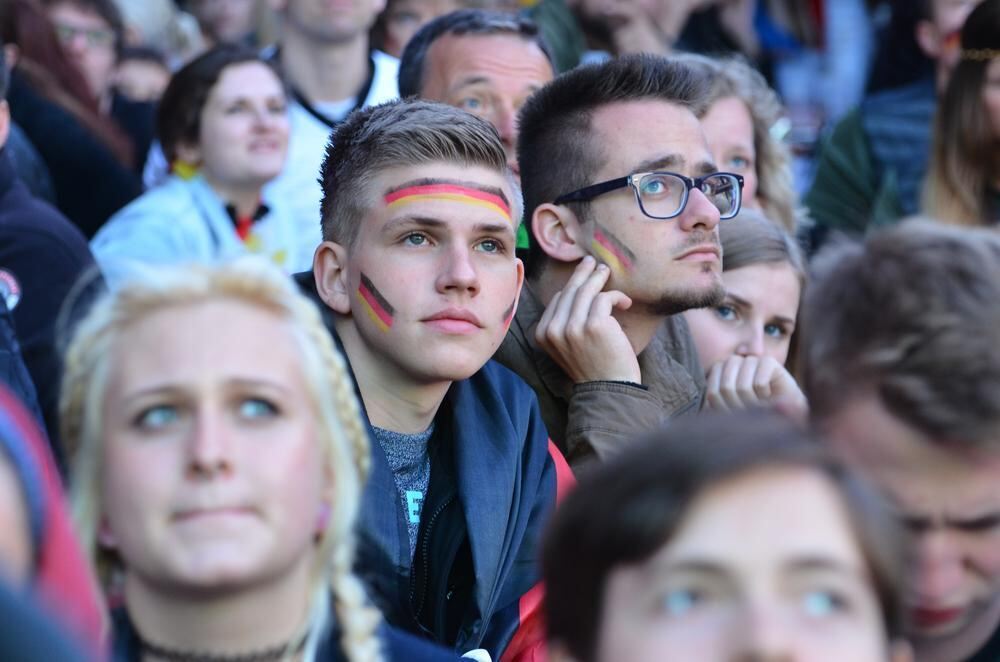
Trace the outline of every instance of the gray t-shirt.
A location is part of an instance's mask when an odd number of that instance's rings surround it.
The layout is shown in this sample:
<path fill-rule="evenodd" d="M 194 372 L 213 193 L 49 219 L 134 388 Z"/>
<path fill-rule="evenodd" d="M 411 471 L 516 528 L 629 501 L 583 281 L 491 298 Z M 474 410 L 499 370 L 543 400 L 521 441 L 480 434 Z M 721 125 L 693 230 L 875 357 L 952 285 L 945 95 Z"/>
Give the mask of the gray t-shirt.
<path fill-rule="evenodd" d="M 407 523 L 411 560 L 414 554 L 419 530 L 420 518 L 430 479 L 430 459 L 428 444 L 435 428 L 433 424 L 423 433 L 408 435 L 373 426 L 375 436 L 386 455 L 391 468 L 402 504 Z"/>

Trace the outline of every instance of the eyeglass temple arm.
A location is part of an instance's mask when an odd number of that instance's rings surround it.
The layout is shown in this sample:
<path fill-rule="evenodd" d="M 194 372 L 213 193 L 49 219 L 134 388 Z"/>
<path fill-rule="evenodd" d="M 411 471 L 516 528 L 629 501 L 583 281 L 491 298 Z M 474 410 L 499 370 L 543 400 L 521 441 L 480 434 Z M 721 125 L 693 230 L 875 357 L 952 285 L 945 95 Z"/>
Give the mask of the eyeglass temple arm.
<path fill-rule="evenodd" d="M 553 204 L 562 204 L 569 202 L 587 201 L 603 194 L 629 185 L 629 176 L 626 176 L 585 187 L 567 194 L 561 195 L 553 201 Z"/>

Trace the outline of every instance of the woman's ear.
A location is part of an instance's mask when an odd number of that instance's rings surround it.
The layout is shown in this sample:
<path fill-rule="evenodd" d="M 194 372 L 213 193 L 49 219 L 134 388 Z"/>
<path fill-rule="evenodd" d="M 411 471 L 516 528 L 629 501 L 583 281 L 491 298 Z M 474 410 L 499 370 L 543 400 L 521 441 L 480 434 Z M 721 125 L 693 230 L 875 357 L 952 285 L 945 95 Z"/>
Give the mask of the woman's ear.
<path fill-rule="evenodd" d="M 313 272 L 317 293 L 327 306 L 341 315 L 351 314 L 351 304 L 350 287 L 347 281 L 347 253 L 343 245 L 330 241 L 324 241 L 317 248 L 314 254 L 313 265 Z"/>
<path fill-rule="evenodd" d="M 566 206 L 545 203 L 537 206 L 531 217 L 532 229 L 535 240 L 550 259 L 560 262 L 575 263 L 590 253 L 583 246 L 583 230 L 578 216 Z"/>

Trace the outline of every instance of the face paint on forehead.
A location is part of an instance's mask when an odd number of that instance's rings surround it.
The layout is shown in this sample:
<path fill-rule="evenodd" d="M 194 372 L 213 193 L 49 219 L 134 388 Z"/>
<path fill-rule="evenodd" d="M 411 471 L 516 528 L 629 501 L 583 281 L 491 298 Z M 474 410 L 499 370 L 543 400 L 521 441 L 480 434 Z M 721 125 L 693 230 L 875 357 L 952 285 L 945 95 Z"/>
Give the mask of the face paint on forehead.
<path fill-rule="evenodd" d="M 363 308 L 370 318 L 382 332 L 388 332 L 393 323 L 394 308 L 377 289 L 369 278 L 363 272 L 360 276 L 360 284 L 358 290 L 358 298 Z"/>
<path fill-rule="evenodd" d="M 386 194 L 384 199 L 389 209 L 395 209 L 406 205 L 429 200 L 437 200 L 456 201 L 497 212 L 504 216 L 508 221 L 512 221 L 509 202 L 501 190 L 488 187 L 481 188 L 468 184 L 445 182 L 433 180 L 426 180 L 410 184 Z"/>
<path fill-rule="evenodd" d="M 603 227 L 596 225 L 591 246 L 594 256 L 616 271 L 629 271 L 633 269 L 636 258 L 634 253 L 623 243 Z"/>

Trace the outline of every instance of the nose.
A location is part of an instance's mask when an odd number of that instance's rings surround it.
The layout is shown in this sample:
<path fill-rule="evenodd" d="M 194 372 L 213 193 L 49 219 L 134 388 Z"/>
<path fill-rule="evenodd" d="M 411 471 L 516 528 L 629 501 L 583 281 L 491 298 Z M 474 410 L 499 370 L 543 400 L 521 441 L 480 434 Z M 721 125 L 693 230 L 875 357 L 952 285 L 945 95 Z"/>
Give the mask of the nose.
<path fill-rule="evenodd" d="M 742 335 L 736 349 L 735 353 L 740 356 L 755 356 L 759 357 L 764 355 L 764 337 L 763 330 L 760 325 L 747 325 L 741 332 Z"/>
<path fill-rule="evenodd" d="M 914 571 L 916 575 L 914 585 L 918 602 L 922 605 L 943 607 L 950 606 L 949 602 L 962 588 L 964 577 L 964 566 L 961 553 L 948 531 L 930 530 L 918 534 L 915 565 Z"/>
<path fill-rule="evenodd" d="M 227 426 L 220 413 L 208 411 L 200 411 L 196 417 L 188 444 L 188 452 L 187 475 L 189 479 L 198 480 L 209 479 L 230 474 L 233 468 L 233 459 Z"/>
<path fill-rule="evenodd" d="M 748 605 L 743 618 L 742 636 L 737 646 L 739 654 L 733 657 L 740 662 L 789 662 L 793 661 L 794 635 L 794 628 L 783 615 L 777 605 Z"/>
<path fill-rule="evenodd" d="M 476 296 L 480 288 L 479 278 L 471 248 L 463 244 L 457 243 L 447 251 L 443 255 L 437 282 L 437 290 L 442 293 L 456 293 L 468 296 Z"/>
<path fill-rule="evenodd" d="M 517 113 L 511 104 L 502 104 L 495 114 L 494 119 L 494 124 L 505 146 L 512 148 L 516 145 L 517 137 L 517 129 L 516 125 Z"/>
<path fill-rule="evenodd" d="M 720 221 L 720 213 L 718 208 L 712 204 L 702 191 L 696 188 L 692 188 L 689 193 L 688 200 L 684 210 L 678 219 L 682 228 L 689 232 L 698 229 L 708 231 L 713 231 Z"/>

